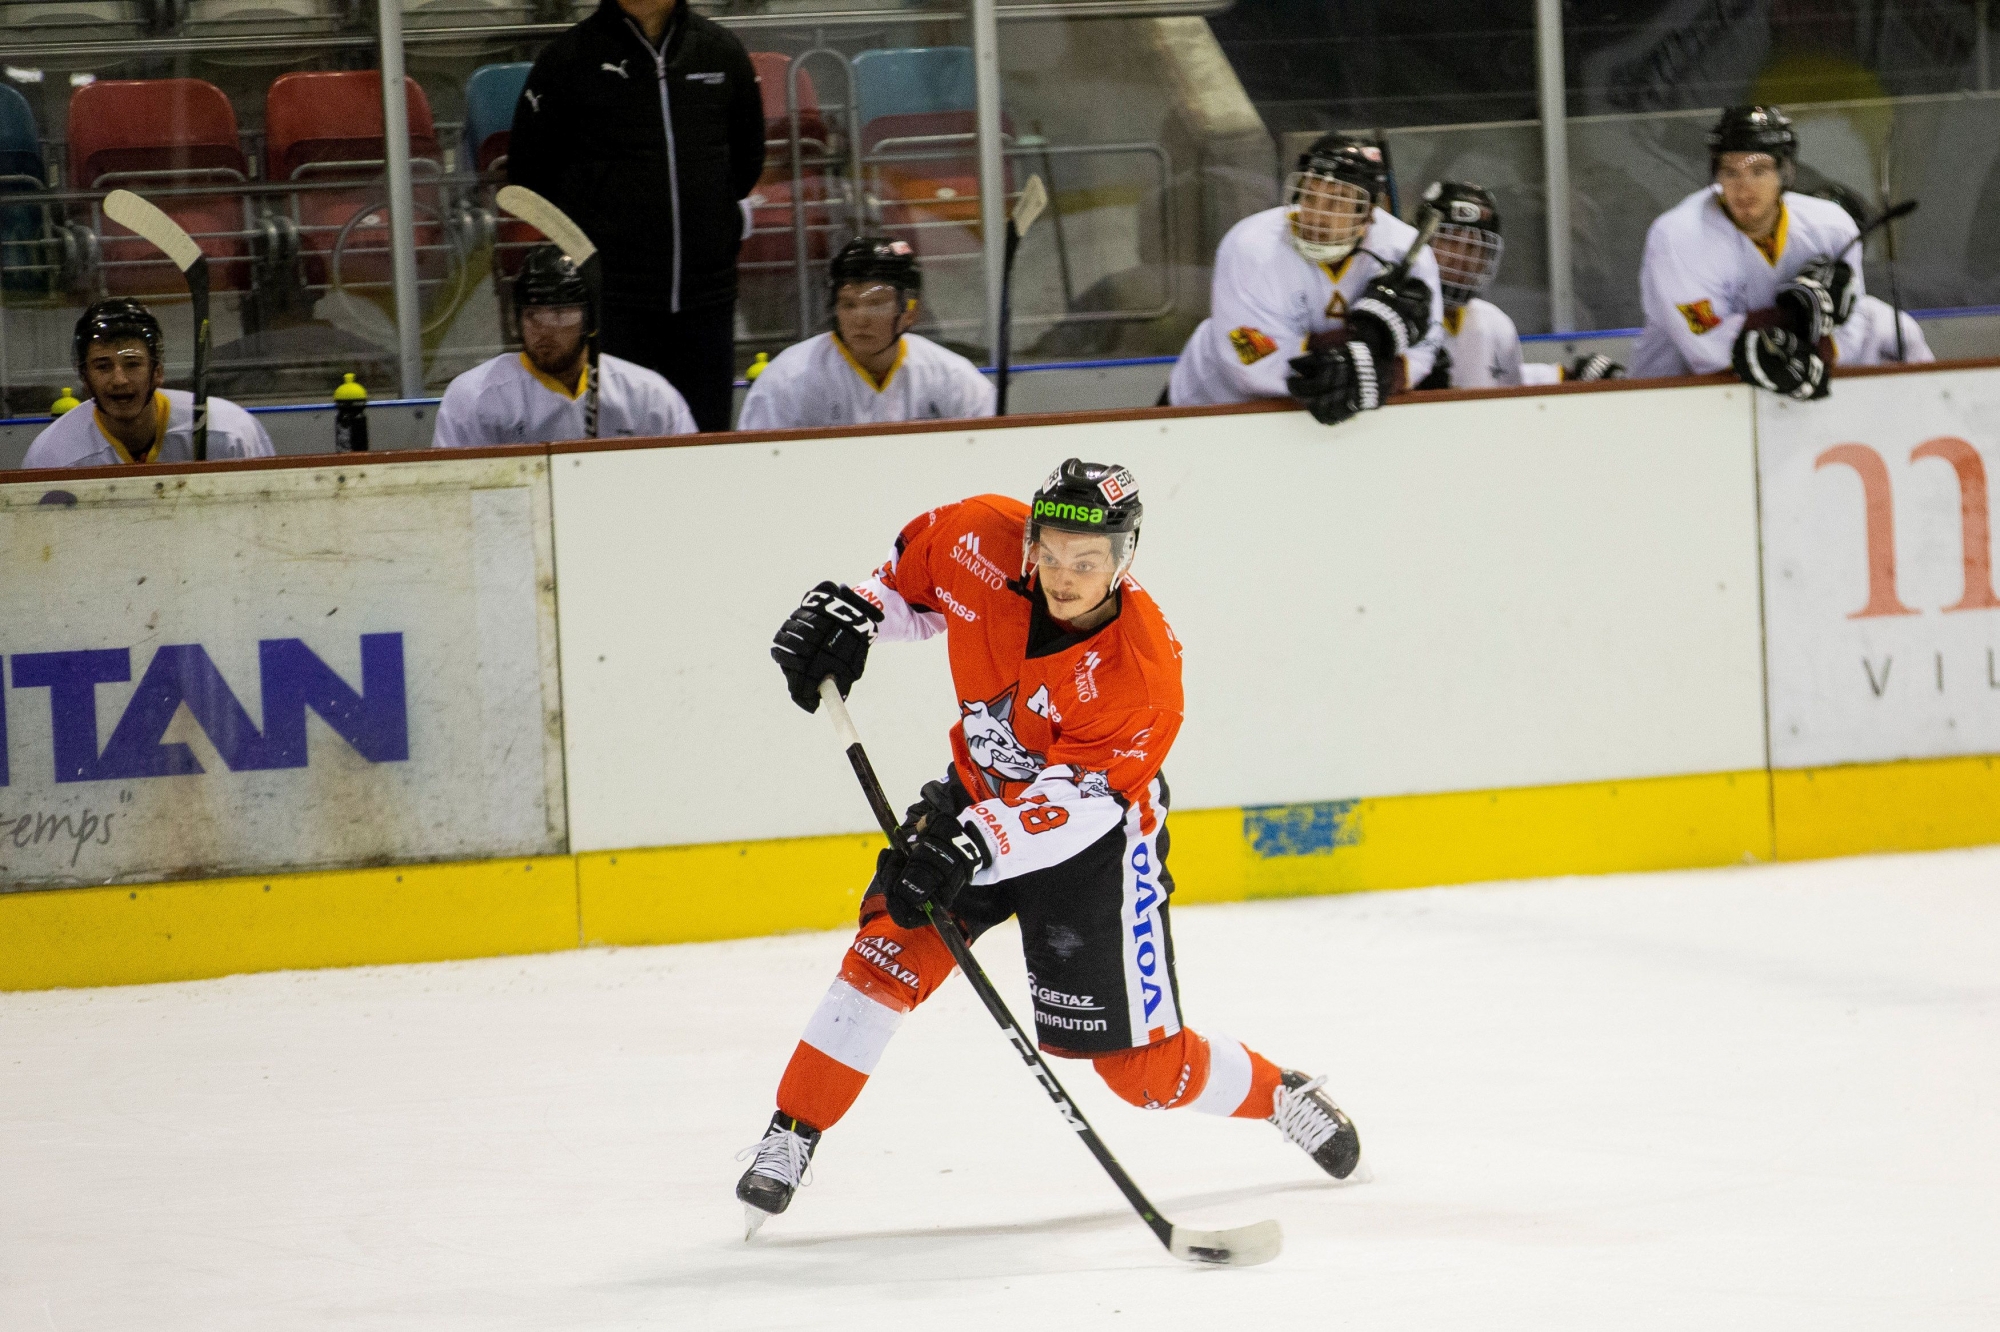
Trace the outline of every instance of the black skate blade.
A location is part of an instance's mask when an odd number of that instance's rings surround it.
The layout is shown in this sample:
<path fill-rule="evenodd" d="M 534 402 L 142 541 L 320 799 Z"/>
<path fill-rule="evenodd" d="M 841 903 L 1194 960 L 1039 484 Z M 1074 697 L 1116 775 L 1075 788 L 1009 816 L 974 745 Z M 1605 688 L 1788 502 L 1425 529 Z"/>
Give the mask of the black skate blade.
<path fill-rule="evenodd" d="M 1278 1222 L 1271 1220 L 1233 1229 L 1208 1231 L 1173 1225 L 1168 1245 L 1169 1251 L 1177 1258 L 1202 1264 L 1244 1267 L 1266 1263 L 1277 1257 L 1282 1249 L 1282 1233 Z"/>

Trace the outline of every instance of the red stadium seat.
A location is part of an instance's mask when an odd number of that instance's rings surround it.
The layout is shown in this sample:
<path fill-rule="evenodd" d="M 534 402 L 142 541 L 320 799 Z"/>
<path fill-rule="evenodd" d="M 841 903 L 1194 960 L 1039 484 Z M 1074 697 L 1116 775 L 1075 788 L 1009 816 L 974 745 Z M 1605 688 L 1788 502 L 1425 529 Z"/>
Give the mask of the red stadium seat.
<path fill-rule="evenodd" d="M 870 120 L 861 130 L 864 155 L 880 157 L 869 166 L 869 189 L 884 227 L 908 240 L 920 255 L 962 254 L 978 250 L 980 214 L 975 112 L 948 110 L 927 112 L 883 114 Z M 1013 187 L 1013 171 L 1008 161 L 1005 176 L 1010 193 Z M 1003 116 L 1003 134 L 1012 136 L 1012 122 Z M 911 142 L 941 139 L 945 142 Z"/>
<path fill-rule="evenodd" d="M 749 197 L 753 230 L 739 254 L 739 263 L 747 265 L 792 265 L 795 261 L 791 128 L 786 103 L 791 58 L 781 53 L 755 52 L 751 56 L 759 77 L 766 122 L 766 171 Z M 804 202 L 808 260 L 825 261 L 830 249 L 830 227 L 835 215 L 827 166 L 817 161 L 829 153 L 830 137 L 810 75 L 802 71 L 798 79 L 799 143 L 803 160 L 797 194 Z"/>
<path fill-rule="evenodd" d="M 158 189 L 244 181 L 248 174 L 232 106 L 219 87 L 197 79 L 99 81 L 79 89 L 70 97 L 68 171 L 72 187 L 86 189 L 126 188 L 151 197 Z M 198 242 L 209 258 L 212 288 L 245 290 L 252 284 L 245 206 L 240 194 L 154 197 L 154 201 Z M 185 290 L 181 275 L 152 246 L 109 219 L 99 219 L 106 289 L 117 295 L 173 295 Z"/>
<path fill-rule="evenodd" d="M 381 77 L 378 71 L 290 72 L 271 83 L 266 102 L 267 178 L 301 183 L 352 182 L 352 188 L 301 190 L 293 199 L 310 284 L 332 281 L 337 250 L 339 282 L 344 286 L 390 287 L 390 261 L 386 195 L 382 180 L 386 167 Z M 404 80 L 410 147 L 416 181 L 416 226 L 420 281 L 442 277 L 443 212 L 438 190 L 424 181 L 441 173 L 441 157 L 428 99 L 414 80 Z"/>

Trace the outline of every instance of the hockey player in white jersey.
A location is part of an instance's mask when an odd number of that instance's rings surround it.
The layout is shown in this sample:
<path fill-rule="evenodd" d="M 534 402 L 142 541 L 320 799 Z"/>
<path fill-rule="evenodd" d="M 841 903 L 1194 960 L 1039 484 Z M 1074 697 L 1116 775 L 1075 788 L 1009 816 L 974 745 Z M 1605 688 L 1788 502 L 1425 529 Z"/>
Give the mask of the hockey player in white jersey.
<path fill-rule="evenodd" d="M 590 305 L 588 289 L 570 259 L 554 244 L 540 244 L 527 252 L 512 291 L 524 351 L 496 356 L 453 379 L 437 411 L 433 447 L 472 447 L 585 439 Z M 609 355 L 599 356 L 598 437 L 652 437 L 696 433 L 697 425 L 683 397 L 664 377 L 645 367 Z"/>
<path fill-rule="evenodd" d="M 1424 207 L 1442 215 L 1431 246 L 1437 263 L 1444 304 L 1442 345 L 1430 374 L 1417 389 L 1482 388 L 1599 380 L 1623 376 L 1624 367 L 1601 355 L 1581 355 L 1570 367 L 1523 361 L 1518 331 L 1510 316 L 1480 295 L 1496 277 L 1504 248 L 1497 202 L 1486 187 L 1466 182 L 1436 181 L 1424 193 Z"/>
<path fill-rule="evenodd" d="M 1929 363 L 1936 360 L 1916 319 L 1874 295 L 1863 295 L 1856 303 L 1852 314 L 1836 328 L 1834 338 L 1841 366 Z M 1813 192 L 1815 196 L 1838 203 L 1860 228 L 1866 226 L 1866 207 L 1858 195 L 1837 183 Z"/>
<path fill-rule="evenodd" d="M 1338 133 L 1321 136 L 1301 157 L 1287 184 L 1285 205 L 1245 217 L 1226 234 L 1216 255 L 1209 317 L 1192 334 L 1172 372 L 1167 401 L 1176 406 L 1236 403 L 1289 396 L 1299 399 L 1323 423 L 1335 425 L 1429 376 L 1439 342 L 1443 309 L 1435 257 L 1426 249 L 1398 281 L 1394 270 L 1413 245 L 1417 230 L 1376 205 L 1387 186 L 1387 169 L 1379 144 Z"/>
<path fill-rule="evenodd" d="M 1790 191 L 1798 142 L 1789 120 L 1777 107 L 1754 105 L 1726 109 L 1708 136 L 1712 182 L 1655 220 L 1648 232 L 1641 277 L 1645 326 L 1633 356 L 1634 377 L 1659 377 L 1733 370 L 1744 382 L 1802 400 L 1826 396 L 1836 326 L 1844 322 L 1865 290 L 1857 261 L 1847 262 L 1858 227 L 1838 204 Z"/>
<path fill-rule="evenodd" d="M 91 397 L 55 420 L 32 441 L 21 464 L 26 468 L 75 468 L 135 463 L 187 462 L 193 460 L 193 394 L 164 388 L 163 339 L 159 323 L 142 303 L 125 297 L 93 303 L 78 321 L 73 336 L 73 359 Z M 212 396 L 208 398 L 208 460 L 269 456 L 275 452 L 265 429 L 238 404 Z"/>
<path fill-rule="evenodd" d="M 913 249 L 905 241 L 863 236 L 850 241 L 831 261 L 828 281 L 834 328 L 784 350 L 754 380 L 737 423 L 738 430 L 814 428 L 936 419 L 986 417 L 995 415 L 995 388 L 971 361 L 910 331 L 920 315 L 921 275 Z"/>

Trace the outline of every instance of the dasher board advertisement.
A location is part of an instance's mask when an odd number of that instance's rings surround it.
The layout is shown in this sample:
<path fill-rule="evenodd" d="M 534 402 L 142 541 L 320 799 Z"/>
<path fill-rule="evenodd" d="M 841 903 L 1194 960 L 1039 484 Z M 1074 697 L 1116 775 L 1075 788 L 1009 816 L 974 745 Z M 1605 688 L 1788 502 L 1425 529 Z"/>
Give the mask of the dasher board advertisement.
<path fill-rule="evenodd" d="M 375 863 L 525 855 L 566 850 L 546 461 L 523 458 L 221 472 L 159 478 L 118 476 L 0 485 L 0 657 L 0 889 L 248 874 Z"/>
<path fill-rule="evenodd" d="M 1828 400 L 1798 405 L 1764 394 L 1757 398 L 1764 537 L 1771 760 L 1779 769 L 2000 752 L 2000 597 L 1994 588 L 1992 475 L 2000 460 L 2000 369 L 1838 379 Z"/>

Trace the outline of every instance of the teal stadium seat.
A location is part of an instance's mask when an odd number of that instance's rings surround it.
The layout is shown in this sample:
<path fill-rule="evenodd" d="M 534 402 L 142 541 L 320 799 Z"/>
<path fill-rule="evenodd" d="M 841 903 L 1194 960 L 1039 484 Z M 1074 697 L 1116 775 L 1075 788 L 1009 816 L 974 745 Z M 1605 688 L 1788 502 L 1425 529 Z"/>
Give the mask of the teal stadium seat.
<path fill-rule="evenodd" d="M 0 195 L 46 190 L 48 177 L 37 126 L 32 110 L 24 96 L 11 86 L 0 84 Z M 47 262 L 38 243 L 46 236 L 47 215 L 44 207 L 34 204 L 0 205 L 0 266 L 5 272 L 6 291 L 46 293 L 52 285 L 47 274 L 35 267 Z"/>
<path fill-rule="evenodd" d="M 467 80 L 464 89 L 465 102 L 464 163 L 481 174 L 489 172 L 506 157 L 513 116 L 532 66 L 529 61 L 479 66 Z"/>
<path fill-rule="evenodd" d="M 951 47 L 878 49 L 859 53 L 852 62 L 857 108 L 857 122 L 862 126 L 885 115 L 922 115 L 973 110 L 975 106 L 975 83 L 973 54 L 969 47 Z"/>

